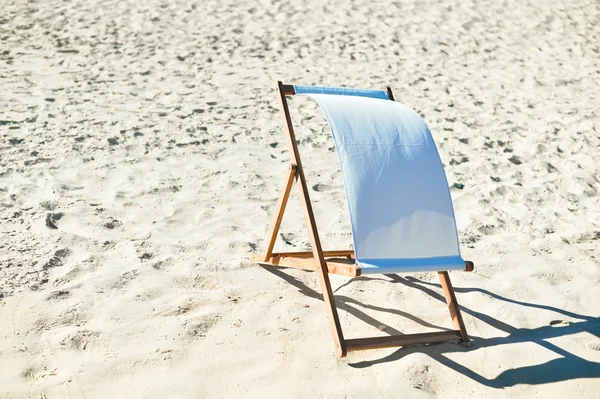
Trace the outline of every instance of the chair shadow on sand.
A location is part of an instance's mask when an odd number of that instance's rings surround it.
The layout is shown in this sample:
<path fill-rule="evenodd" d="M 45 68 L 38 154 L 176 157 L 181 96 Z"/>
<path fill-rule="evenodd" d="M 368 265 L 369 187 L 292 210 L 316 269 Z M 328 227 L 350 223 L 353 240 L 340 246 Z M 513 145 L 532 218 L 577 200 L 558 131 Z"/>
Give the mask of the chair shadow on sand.
<path fill-rule="evenodd" d="M 600 363 L 588 361 L 550 343 L 547 339 L 584 332 L 594 335 L 600 339 L 600 317 L 592 317 L 578 314 L 549 306 L 529 303 L 510 299 L 483 289 L 453 287 L 457 293 L 478 292 L 512 304 L 554 312 L 580 321 L 564 324 L 558 319 L 546 326 L 531 329 L 514 327 L 492 317 L 460 306 L 461 311 L 508 334 L 506 337 L 488 338 L 473 337 L 469 347 L 453 344 L 434 344 L 426 346 L 408 346 L 400 348 L 390 355 L 377 360 L 349 363 L 349 367 L 364 368 L 377 364 L 395 361 L 414 352 L 425 353 L 442 364 L 486 386 L 494 388 L 503 388 L 521 384 L 535 385 L 581 378 L 600 378 Z M 505 370 L 493 379 L 489 379 L 461 365 L 445 356 L 444 353 L 472 351 L 504 344 L 515 344 L 533 342 L 555 353 L 561 357 L 541 364 Z M 346 296 L 336 295 L 335 300 L 339 308 L 346 311 L 361 320 L 377 328 L 382 323 L 358 309 L 356 305 L 369 309 L 395 314 L 409 319 L 426 327 L 444 330 L 451 329 L 434 325 L 403 311 L 364 304 Z M 356 281 L 382 280 L 388 282 L 397 283 L 417 289 L 446 304 L 444 296 L 429 287 L 441 288 L 439 284 L 424 281 L 411 277 L 401 277 L 397 275 L 385 274 L 388 279 L 365 277 L 357 277 L 342 285 L 339 289 Z M 305 295 L 322 301 L 322 295 L 292 276 L 275 267 L 262 268 L 283 279 L 297 288 Z M 402 334 L 399 330 L 388 327 L 385 332 L 391 335 Z"/>

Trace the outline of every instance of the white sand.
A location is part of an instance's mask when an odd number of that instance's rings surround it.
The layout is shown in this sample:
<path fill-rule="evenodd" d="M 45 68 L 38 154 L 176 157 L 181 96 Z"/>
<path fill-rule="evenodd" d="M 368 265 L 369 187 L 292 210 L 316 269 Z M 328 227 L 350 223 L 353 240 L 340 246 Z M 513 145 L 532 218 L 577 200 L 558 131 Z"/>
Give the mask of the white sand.
<path fill-rule="evenodd" d="M 600 398 L 600 15 L 597 2 L 568 0 L 562 2 L 484 1 L 337 2 L 225 1 L 41 1 L 3 0 L 0 23 L 0 398 L 124 397 L 527 397 Z M 273 81 L 371 88 L 392 86 L 398 99 L 423 114 L 437 141 L 450 183 L 463 183 L 464 190 L 452 189 L 464 257 L 476 262 L 475 273 L 451 273 L 472 343 L 468 348 L 455 343 L 353 353 L 341 360 L 336 357 L 315 274 L 292 270 L 266 270 L 247 261 L 252 252 L 261 250 L 289 158 L 273 86 Z M 376 327 L 385 323 L 388 333 L 406 333 L 452 327 L 434 272 L 394 278 L 332 278 L 346 337 L 382 334 Z M 295 98 L 290 102 L 325 249 L 349 248 L 351 240 L 338 166 L 323 116 L 309 98 Z M 295 191 L 282 230 L 278 248 L 303 249 L 309 245 Z"/>

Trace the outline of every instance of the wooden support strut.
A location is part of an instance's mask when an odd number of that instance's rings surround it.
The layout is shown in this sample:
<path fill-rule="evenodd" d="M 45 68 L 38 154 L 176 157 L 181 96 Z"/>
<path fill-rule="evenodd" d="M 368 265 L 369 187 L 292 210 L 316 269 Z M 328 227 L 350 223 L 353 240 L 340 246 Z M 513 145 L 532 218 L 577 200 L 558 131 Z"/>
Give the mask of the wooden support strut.
<path fill-rule="evenodd" d="M 345 250 L 324 250 L 323 253 L 324 257 L 341 257 L 354 258 L 354 250 L 350 249 Z M 298 252 L 282 252 L 272 253 L 272 256 L 285 257 L 305 258 L 309 258 L 313 257 L 313 251 L 300 251 Z"/>
<path fill-rule="evenodd" d="M 297 165 L 297 171 L 298 177 L 297 184 L 306 222 L 313 255 L 318 265 L 317 274 L 318 274 L 324 301 L 326 306 L 336 349 L 338 356 L 342 357 L 346 355 L 346 348 L 343 336 L 341 325 L 335 304 L 333 294 L 321 245 L 316 224 L 302 165 L 286 98 L 286 93 L 282 81 L 276 83 L 280 108 L 287 137 L 293 164 Z"/>
<path fill-rule="evenodd" d="M 438 272 L 438 273 L 450 313 L 452 319 L 455 326 L 459 331 L 461 335 L 463 342 L 468 342 L 469 338 L 462 317 L 455 295 L 450 279 L 449 275 L 447 271 Z"/>
<path fill-rule="evenodd" d="M 297 166 L 294 164 L 290 164 L 286 181 L 283 186 L 277 206 L 275 215 L 269 232 L 265 252 L 262 261 L 266 262 L 271 256 L 276 240 L 277 234 L 279 230 L 293 183 L 294 179 L 296 176 Z"/>

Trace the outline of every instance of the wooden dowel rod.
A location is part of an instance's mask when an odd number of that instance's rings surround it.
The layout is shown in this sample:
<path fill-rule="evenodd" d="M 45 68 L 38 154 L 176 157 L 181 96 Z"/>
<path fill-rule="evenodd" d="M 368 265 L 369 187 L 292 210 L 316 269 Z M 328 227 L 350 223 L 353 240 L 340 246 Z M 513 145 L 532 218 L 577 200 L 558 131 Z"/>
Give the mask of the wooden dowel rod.
<path fill-rule="evenodd" d="M 313 251 L 300 251 L 298 252 L 273 252 L 270 256 L 290 257 L 303 258 L 309 258 L 313 257 Z M 347 257 L 345 256 L 353 257 L 355 250 L 327 250 L 323 251 L 324 257 Z"/>
<path fill-rule="evenodd" d="M 353 339 L 347 339 L 346 342 L 347 351 L 355 351 L 360 350 L 393 347 L 415 344 L 423 344 L 448 341 L 454 339 L 460 339 L 461 337 L 460 331 L 454 330 L 449 331 L 425 333 L 403 335 L 376 337 Z"/>
<path fill-rule="evenodd" d="M 287 95 L 295 95 L 295 89 L 293 85 L 282 85 L 284 94 Z"/>

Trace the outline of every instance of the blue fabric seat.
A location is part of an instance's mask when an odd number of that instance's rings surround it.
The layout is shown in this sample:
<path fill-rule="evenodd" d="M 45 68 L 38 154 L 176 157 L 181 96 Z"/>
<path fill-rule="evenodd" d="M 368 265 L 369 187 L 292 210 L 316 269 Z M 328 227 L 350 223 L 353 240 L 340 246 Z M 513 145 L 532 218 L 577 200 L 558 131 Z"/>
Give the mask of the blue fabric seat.
<path fill-rule="evenodd" d="M 356 259 L 361 269 L 361 274 L 459 270 L 465 270 L 465 263 L 460 254 L 459 243 L 455 220 L 448 184 L 438 152 L 428 127 L 417 113 L 403 104 L 389 100 L 386 91 L 308 86 L 294 86 L 295 94 L 308 95 L 315 99 L 323 109 L 331 130 L 339 159 L 349 210 Z"/>

